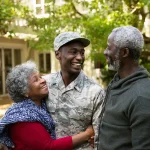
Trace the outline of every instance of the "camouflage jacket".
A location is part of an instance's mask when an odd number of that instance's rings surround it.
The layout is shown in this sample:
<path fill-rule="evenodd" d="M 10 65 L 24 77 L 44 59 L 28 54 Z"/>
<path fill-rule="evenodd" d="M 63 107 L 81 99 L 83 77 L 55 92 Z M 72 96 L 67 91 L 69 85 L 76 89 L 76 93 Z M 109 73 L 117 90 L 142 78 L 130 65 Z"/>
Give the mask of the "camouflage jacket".
<path fill-rule="evenodd" d="M 81 71 L 77 78 L 66 87 L 65 86 L 61 75 L 60 72 L 49 74 L 43 77 L 46 79 L 49 90 L 49 96 L 47 100 L 47 107 L 52 117 L 56 123 L 56 134 L 57 138 L 59 138 L 65 136 L 73 135 L 85 130 L 92 122 L 92 124 L 94 128 L 96 134 L 97 132 L 97 128 L 98 124 L 97 123 L 101 110 L 101 105 L 105 95 L 103 88 L 91 79 L 90 79 Z M 88 143 L 87 143 L 75 149 L 78 150 L 92 150 L 94 149 L 90 147 Z"/>

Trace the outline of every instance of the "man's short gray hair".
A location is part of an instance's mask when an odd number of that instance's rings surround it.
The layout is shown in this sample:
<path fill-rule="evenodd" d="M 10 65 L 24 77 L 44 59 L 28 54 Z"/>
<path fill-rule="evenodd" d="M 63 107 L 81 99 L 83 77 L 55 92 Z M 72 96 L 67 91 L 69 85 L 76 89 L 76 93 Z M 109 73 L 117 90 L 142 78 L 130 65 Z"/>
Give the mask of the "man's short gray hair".
<path fill-rule="evenodd" d="M 22 101 L 27 98 L 25 96 L 29 90 L 28 82 L 29 78 L 33 73 L 37 73 L 39 72 L 36 65 L 33 61 L 28 61 L 22 64 L 18 65 L 11 69 L 12 70 L 8 73 L 6 81 L 6 88 L 8 92 L 8 93 L 13 101 L 16 102 Z"/>
<path fill-rule="evenodd" d="M 143 36 L 140 31 L 136 28 L 132 26 L 124 26 L 116 28 L 111 32 L 115 33 L 114 39 L 114 43 L 117 47 L 117 48 L 121 49 L 122 48 L 128 48 L 130 52 L 131 57 L 135 60 L 138 60 L 140 58 L 141 52 L 143 48 L 144 44 L 144 40 Z"/>

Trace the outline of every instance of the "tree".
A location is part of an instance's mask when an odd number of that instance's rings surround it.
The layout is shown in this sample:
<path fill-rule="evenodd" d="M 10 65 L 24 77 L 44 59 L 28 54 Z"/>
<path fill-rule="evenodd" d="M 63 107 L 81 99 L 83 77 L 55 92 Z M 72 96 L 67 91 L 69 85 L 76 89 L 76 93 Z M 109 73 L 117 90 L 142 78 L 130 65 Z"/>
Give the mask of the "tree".
<path fill-rule="evenodd" d="M 6 35 L 4 34 L 8 33 L 9 37 L 12 37 L 12 33 L 13 35 L 14 33 L 13 29 L 10 29 L 10 27 L 13 23 L 14 24 L 16 18 L 26 18 L 24 17 L 30 15 L 30 11 L 28 7 L 21 4 L 20 1 L 16 2 L 16 3 L 12 0 L 1 0 L 0 3 L 0 35 Z"/>
<path fill-rule="evenodd" d="M 39 38 L 42 37 L 41 41 L 45 37 L 48 41 L 55 37 L 55 35 L 62 31 L 67 30 L 72 30 L 79 31 L 83 33 L 89 37 L 92 41 L 92 46 L 96 51 L 106 46 L 105 42 L 106 38 L 112 29 L 117 26 L 123 25 L 127 25 L 129 24 L 139 28 L 141 30 L 143 29 L 144 23 L 146 17 L 150 12 L 150 4 L 149 0 L 107 0 L 108 1 L 102 0 L 66 0 L 64 4 L 60 6 L 55 5 L 55 0 L 46 0 L 47 4 L 47 9 L 46 11 L 50 14 L 49 17 L 37 19 L 34 16 L 30 18 L 26 18 L 28 21 L 28 25 L 32 27 L 32 29 L 38 33 Z M 101 39 L 100 41 L 100 37 L 104 37 Z"/>
<path fill-rule="evenodd" d="M 132 25 L 138 28 L 143 32 L 144 27 L 144 23 L 147 16 L 150 15 L 150 4 L 149 0 L 121 0 L 123 1 L 117 0 L 88 0 L 90 1 L 84 0 L 65 0 L 64 4 L 60 6 L 57 6 L 54 0 L 46 0 L 50 3 L 48 11 L 50 15 L 46 18 L 37 19 L 33 17 L 28 19 L 29 26 L 31 26 L 33 30 L 37 33 L 39 41 L 34 46 L 39 49 L 53 49 L 53 41 L 55 36 L 61 32 L 70 30 L 73 31 L 78 31 L 83 34 L 87 36 L 91 41 L 91 54 L 90 56 L 93 61 L 97 60 L 101 60 L 101 65 L 106 67 L 101 69 L 102 75 L 102 79 L 108 83 L 111 78 L 110 74 L 112 75 L 115 73 L 108 71 L 103 54 L 105 48 L 107 43 L 107 38 L 112 29 L 118 26 L 127 25 Z"/>
<path fill-rule="evenodd" d="M 45 13 L 48 13 L 47 17 L 41 18 L 36 18 L 32 13 L 26 13 L 30 15 L 22 15 L 27 21 L 28 27 L 31 27 L 32 29 L 37 35 L 38 42 L 31 39 L 27 41 L 29 46 L 31 50 L 33 49 L 44 50 L 53 49 L 53 41 L 56 36 L 61 32 L 70 30 L 79 32 L 91 40 L 91 53 L 90 57 L 93 61 L 96 60 L 100 60 L 102 65 L 102 66 L 106 66 L 105 60 L 103 54 L 103 52 L 106 46 L 107 41 L 107 37 L 114 27 L 125 25 L 132 25 L 138 28 L 144 33 L 144 24 L 146 17 L 150 16 L 150 4 L 149 0 L 121 0 L 123 1 L 117 0 L 64 0 L 64 5 L 57 5 L 55 0 L 45 0 Z M 16 10 L 18 7 L 18 5 L 11 6 L 9 3 L 10 7 L 6 12 L 7 19 L 3 21 L 3 24 L 7 24 L 7 28 L 9 24 L 8 20 L 12 21 L 16 15 L 16 11 L 8 15 L 9 10 Z M 103 67 L 105 68 L 101 69 L 103 75 L 107 80 L 107 75 L 105 72 L 107 71 L 107 67 Z M 3 9 L 0 5 L 1 10 Z M 24 9 L 27 11 L 29 10 Z M 5 1 L 8 2 L 8 0 Z"/>

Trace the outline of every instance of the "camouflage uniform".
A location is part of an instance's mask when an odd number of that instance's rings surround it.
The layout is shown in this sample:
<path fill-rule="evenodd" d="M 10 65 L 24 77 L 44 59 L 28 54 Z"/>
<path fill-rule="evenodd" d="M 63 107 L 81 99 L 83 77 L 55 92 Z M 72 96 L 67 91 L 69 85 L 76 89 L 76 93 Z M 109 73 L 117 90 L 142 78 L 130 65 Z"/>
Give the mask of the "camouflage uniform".
<path fill-rule="evenodd" d="M 97 119 L 99 116 L 101 109 L 101 104 L 105 94 L 103 88 L 101 87 L 96 83 L 92 80 L 90 79 L 81 71 L 77 78 L 66 87 L 65 86 L 61 75 L 60 72 L 55 73 L 44 76 L 45 80 L 46 79 L 49 90 L 49 96 L 47 100 L 47 105 L 49 112 L 50 112 L 52 117 L 56 123 L 56 134 L 57 138 L 59 138 L 65 136 L 73 135 L 85 130 L 91 123 L 92 122 L 95 131 L 97 134 Z M 91 148 L 87 142 L 86 144 L 84 144 L 78 148 L 75 149 L 77 150 L 93 150 L 93 148 Z"/>

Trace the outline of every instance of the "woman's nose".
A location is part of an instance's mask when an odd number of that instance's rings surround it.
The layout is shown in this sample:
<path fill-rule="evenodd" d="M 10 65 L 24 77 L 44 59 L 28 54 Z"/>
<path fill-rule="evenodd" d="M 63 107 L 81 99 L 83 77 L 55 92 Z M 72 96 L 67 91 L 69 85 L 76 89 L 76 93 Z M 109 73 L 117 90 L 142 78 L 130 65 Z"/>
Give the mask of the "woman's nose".
<path fill-rule="evenodd" d="M 46 80 L 43 78 L 41 78 L 41 83 L 46 83 Z"/>

